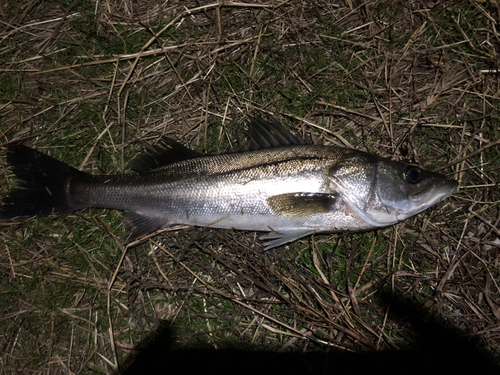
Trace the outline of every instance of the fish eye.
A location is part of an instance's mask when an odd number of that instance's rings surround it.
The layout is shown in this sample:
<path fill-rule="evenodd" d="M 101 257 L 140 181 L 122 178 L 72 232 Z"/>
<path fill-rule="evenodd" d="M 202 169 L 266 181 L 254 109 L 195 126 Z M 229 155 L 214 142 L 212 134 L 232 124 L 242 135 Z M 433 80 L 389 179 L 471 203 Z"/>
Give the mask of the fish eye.
<path fill-rule="evenodd" d="M 405 179 L 408 183 L 413 184 L 415 184 L 421 181 L 421 171 L 419 168 L 412 166 L 407 166 L 404 172 Z"/>

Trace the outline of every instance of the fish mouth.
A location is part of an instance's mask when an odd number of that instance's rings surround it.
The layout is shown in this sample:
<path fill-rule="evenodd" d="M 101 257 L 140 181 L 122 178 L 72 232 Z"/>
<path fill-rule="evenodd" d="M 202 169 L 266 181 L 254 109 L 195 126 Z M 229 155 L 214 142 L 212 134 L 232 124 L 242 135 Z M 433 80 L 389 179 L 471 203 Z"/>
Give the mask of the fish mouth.
<path fill-rule="evenodd" d="M 415 203 L 421 206 L 426 207 L 433 205 L 445 199 L 455 192 L 458 187 L 458 182 L 454 180 L 446 180 L 443 184 L 439 185 L 432 185 L 421 191 L 417 193 L 410 195 L 410 199 Z"/>

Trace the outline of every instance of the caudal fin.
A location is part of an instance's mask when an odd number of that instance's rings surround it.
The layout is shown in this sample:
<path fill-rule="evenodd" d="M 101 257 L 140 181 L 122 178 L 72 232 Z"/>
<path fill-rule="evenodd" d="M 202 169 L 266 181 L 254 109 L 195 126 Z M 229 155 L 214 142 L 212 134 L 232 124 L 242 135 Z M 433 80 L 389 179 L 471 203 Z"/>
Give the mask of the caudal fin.
<path fill-rule="evenodd" d="M 70 181 L 74 177 L 86 174 L 51 157 L 26 146 L 20 145 L 14 145 L 9 147 L 7 155 L 7 161 L 18 180 L 16 188 L 4 199 L 0 208 L 0 219 L 10 219 L 18 217 L 47 216 L 57 212 L 73 211 L 86 207 L 81 202 L 75 205 L 69 194 Z"/>

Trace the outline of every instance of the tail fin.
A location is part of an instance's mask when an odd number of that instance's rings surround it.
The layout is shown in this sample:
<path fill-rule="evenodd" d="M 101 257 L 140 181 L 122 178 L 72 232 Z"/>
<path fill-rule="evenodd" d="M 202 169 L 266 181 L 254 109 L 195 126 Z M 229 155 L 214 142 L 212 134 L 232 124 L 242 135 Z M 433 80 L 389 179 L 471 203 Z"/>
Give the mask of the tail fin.
<path fill-rule="evenodd" d="M 71 179 L 76 176 L 82 176 L 86 174 L 49 156 L 23 145 L 14 145 L 9 147 L 7 155 L 7 161 L 18 180 L 17 188 L 10 192 L 8 196 L 3 199 L 3 203 L 0 207 L 0 219 L 11 219 L 16 217 L 47 216 L 53 213 L 78 210 L 87 207 L 81 203 L 74 204 L 69 194 L 69 186 Z"/>

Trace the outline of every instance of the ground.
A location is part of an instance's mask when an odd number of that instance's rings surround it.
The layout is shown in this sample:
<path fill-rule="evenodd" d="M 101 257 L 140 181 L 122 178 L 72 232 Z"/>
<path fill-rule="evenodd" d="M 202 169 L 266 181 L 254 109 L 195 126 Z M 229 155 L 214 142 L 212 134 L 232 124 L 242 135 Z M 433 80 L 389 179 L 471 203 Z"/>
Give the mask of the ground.
<path fill-rule="evenodd" d="M 247 114 L 274 118 L 312 142 L 354 148 L 444 173 L 460 182 L 460 189 L 450 198 L 416 217 L 387 229 L 362 234 L 316 235 L 264 253 L 258 233 L 197 228 L 172 227 L 135 246 L 124 246 L 119 237 L 124 233 L 119 212 L 95 209 L 20 222 L 0 221 L 0 368 L 3 373 L 116 373 L 125 371 L 153 334 L 167 327 L 175 349 L 184 350 L 238 349 L 292 353 L 394 353 L 417 348 L 435 332 L 465 341 L 495 364 L 500 353 L 500 228 L 500 58 L 500 4 L 469 1 L 266 1 L 49 1 L 0 2 L 0 194 L 4 197 L 16 183 L 5 159 L 6 146 L 22 142 L 90 173 L 121 173 L 146 144 L 154 144 L 166 135 L 203 153 L 223 153 L 234 147 Z M 428 348 L 439 358 L 443 348 L 433 345 Z M 394 357 L 380 357 L 389 368 Z"/>

